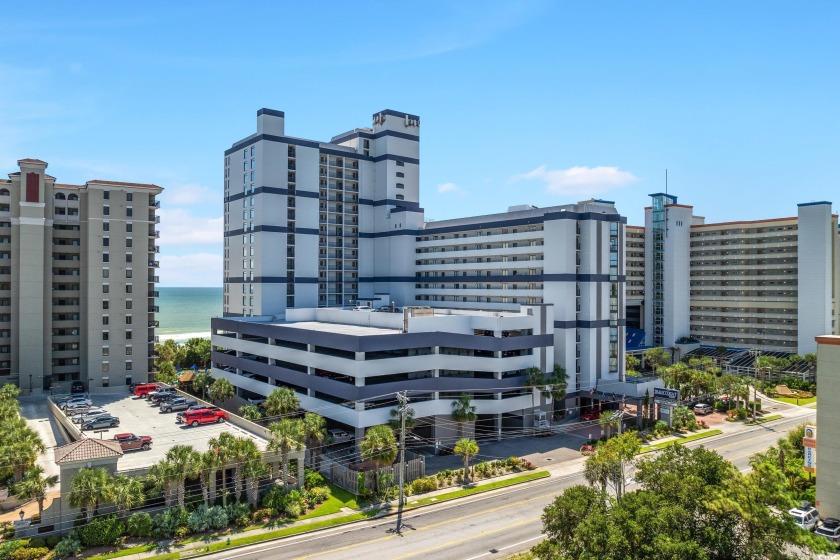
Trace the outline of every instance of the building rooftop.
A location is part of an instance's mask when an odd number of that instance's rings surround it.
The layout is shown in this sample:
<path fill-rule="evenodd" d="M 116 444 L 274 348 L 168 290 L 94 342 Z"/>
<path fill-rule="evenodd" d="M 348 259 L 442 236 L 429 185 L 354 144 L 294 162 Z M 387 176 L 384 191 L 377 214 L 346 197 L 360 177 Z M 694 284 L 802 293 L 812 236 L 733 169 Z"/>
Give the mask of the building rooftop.
<path fill-rule="evenodd" d="M 133 183 L 127 182 L 112 181 L 96 179 L 86 182 L 89 184 L 97 184 L 117 186 L 125 186 L 143 188 L 162 189 L 162 187 L 152 184 Z"/>
<path fill-rule="evenodd" d="M 118 458 L 123 456 L 123 452 L 120 445 L 117 441 L 100 439 L 84 438 L 70 444 L 59 447 L 55 449 L 55 463 L 60 464 L 93 460 L 114 457 Z"/>
<path fill-rule="evenodd" d="M 355 336 L 370 336 L 400 334 L 402 331 L 398 329 L 375 327 L 352 324 L 344 324 L 328 322 L 312 321 L 299 321 L 297 322 L 285 322 L 271 323 L 280 326 L 305 330 L 312 330 L 331 333 Z M 366 312 L 357 312 L 361 314 Z"/>

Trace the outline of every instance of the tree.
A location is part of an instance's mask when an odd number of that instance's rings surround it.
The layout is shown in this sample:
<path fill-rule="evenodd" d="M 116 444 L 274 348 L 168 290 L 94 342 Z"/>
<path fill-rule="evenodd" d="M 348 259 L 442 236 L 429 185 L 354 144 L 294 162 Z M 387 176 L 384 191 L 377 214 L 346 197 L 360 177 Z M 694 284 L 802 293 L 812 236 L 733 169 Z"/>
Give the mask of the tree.
<path fill-rule="evenodd" d="M 594 519 L 606 519 L 607 511 L 606 505 L 601 494 L 594 488 L 578 485 L 567 489 L 545 508 L 542 516 L 543 530 L 547 538 L 531 550 L 541 560 L 596 558 L 589 548 L 593 543 L 590 539 L 582 540 L 580 527 L 587 523 L 592 523 Z"/>
<path fill-rule="evenodd" d="M 242 475 L 245 481 L 247 499 L 253 508 L 258 507 L 258 483 L 259 479 L 267 475 L 268 470 L 263 458 L 263 455 L 252 439 L 245 437 L 239 438 L 239 452 L 240 460 L 239 462 L 242 466 Z"/>
<path fill-rule="evenodd" d="M 463 481 L 465 485 L 469 482 L 469 461 L 479 453 L 479 447 L 476 441 L 468 438 L 462 438 L 456 442 L 454 449 L 454 453 L 458 455 L 463 459 L 464 463 Z"/>
<path fill-rule="evenodd" d="M 209 506 L 211 502 L 215 502 L 216 496 L 215 488 L 216 474 L 222 466 L 221 454 L 217 448 L 212 447 L 213 440 L 211 440 L 211 448 L 201 454 L 199 462 L 199 475 L 203 498 L 205 506 Z"/>
<path fill-rule="evenodd" d="M 69 501 L 71 506 L 76 507 L 81 507 L 84 511 L 88 523 L 93 519 L 96 510 L 103 499 L 110 483 L 111 475 L 103 468 L 99 467 L 93 468 L 83 467 L 79 471 L 71 480 L 71 490 L 69 494 Z"/>
<path fill-rule="evenodd" d="M 48 489 L 56 485 L 58 481 L 58 476 L 44 476 L 44 469 L 39 465 L 34 465 L 27 470 L 21 481 L 14 486 L 15 497 L 22 500 L 35 500 L 38 504 L 38 510 L 39 518 L 42 517 L 44 503 Z"/>
<path fill-rule="evenodd" d="M 172 386 L 177 384 L 179 375 L 172 363 L 168 361 L 159 361 L 157 365 L 157 370 L 155 373 L 155 380 L 162 383 Z"/>
<path fill-rule="evenodd" d="M 222 432 L 218 437 L 210 439 L 208 443 L 211 450 L 215 452 L 216 458 L 213 463 L 217 463 L 222 470 L 222 493 L 223 505 L 227 506 L 227 497 L 229 489 L 225 469 L 236 461 L 236 442 L 237 438 L 228 432 Z M 213 478 L 210 479 L 211 485 L 215 478 L 215 470 L 212 470 Z M 212 495 L 210 500 L 215 501 L 215 496 Z"/>
<path fill-rule="evenodd" d="M 606 434 L 607 438 L 610 438 L 612 434 L 612 428 L 618 428 L 620 425 L 622 414 L 620 411 L 607 410 L 601 412 L 598 419 L 598 423 L 601 428 L 606 430 Z"/>
<path fill-rule="evenodd" d="M 259 407 L 252 405 L 243 405 L 239 410 L 240 416 L 245 419 L 251 421 L 256 421 L 262 418 L 263 414 Z"/>
<path fill-rule="evenodd" d="M 590 485 L 599 485 L 602 493 L 606 494 L 607 489 L 611 487 L 615 496 L 619 499 L 624 493 L 630 469 L 636 456 L 641 448 L 641 443 L 635 433 L 628 432 L 604 442 L 599 442 L 595 453 L 587 458 L 584 467 L 584 477 Z"/>
<path fill-rule="evenodd" d="M 185 482 L 187 478 L 195 477 L 198 473 L 200 462 L 200 455 L 192 446 L 186 445 L 175 445 L 167 451 L 164 461 L 168 463 L 176 475 L 175 479 L 177 500 L 180 508 L 185 508 Z"/>
<path fill-rule="evenodd" d="M 762 383 L 765 383 L 767 377 L 773 378 L 775 374 L 778 378 L 778 374 L 786 369 L 790 366 L 790 361 L 787 359 L 769 355 L 761 355 L 756 358 L 755 364 L 760 373 Z"/>
<path fill-rule="evenodd" d="M 267 397 L 263 406 L 269 417 L 285 416 L 298 411 L 300 403 L 298 398 L 293 390 L 288 387 L 281 387 L 273 390 Z"/>
<path fill-rule="evenodd" d="M 672 415 L 672 425 L 673 429 L 678 431 L 694 429 L 698 426 L 694 413 L 685 406 L 678 406 L 673 408 Z"/>
<path fill-rule="evenodd" d="M 178 494 L 177 489 L 180 474 L 171 462 L 162 459 L 150 467 L 146 477 L 147 481 L 152 485 L 154 489 L 163 495 L 165 505 L 170 508 L 176 503 Z"/>
<path fill-rule="evenodd" d="M 452 414 L 453 420 L 459 424 L 459 430 L 463 437 L 463 424 L 468 423 L 475 422 L 477 418 L 476 407 L 472 403 L 472 399 L 470 395 L 466 394 L 462 394 L 459 398 L 452 402 L 452 406 L 453 410 Z"/>
<path fill-rule="evenodd" d="M 633 355 L 625 352 L 625 371 L 626 375 L 633 376 L 639 376 L 639 368 L 641 364 L 641 361 Z"/>
<path fill-rule="evenodd" d="M 659 348 L 651 348 L 644 353 L 644 360 L 656 373 L 660 367 L 667 365 L 670 361 L 670 356 L 668 352 L 665 348 L 657 347 Z"/>
<path fill-rule="evenodd" d="M 155 351 L 157 355 L 159 363 L 164 362 L 168 362 L 174 366 L 178 366 L 183 362 L 184 348 L 176 343 L 174 340 L 168 339 L 155 345 Z"/>
<path fill-rule="evenodd" d="M 120 517 L 125 518 L 130 510 L 142 506 L 145 501 L 144 486 L 140 478 L 121 475 L 118 475 L 111 480 L 104 493 L 106 501 L 113 503 L 116 507 Z"/>
<path fill-rule="evenodd" d="M 185 347 L 184 356 L 182 364 L 185 368 L 189 368 L 194 365 L 199 368 L 204 369 L 210 361 L 211 349 L 211 343 L 210 339 L 204 338 L 192 338 L 187 341 Z"/>
<path fill-rule="evenodd" d="M 536 409 L 535 396 L 539 389 L 545 382 L 545 376 L 541 369 L 537 367 L 530 367 L 525 370 L 525 373 L 527 377 L 527 386 L 531 388 L 532 404 L 532 409 Z"/>
<path fill-rule="evenodd" d="M 233 397 L 235 391 L 233 385 L 226 379 L 220 378 L 213 381 L 209 391 L 212 400 L 215 401 L 223 402 Z"/>
<path fill-rule="evenodd" d="M 267 448 L 271 451 L 276 451 L 280 453 L 281 459 L 281 478 L 284 490 L 286 488 L 288 480 L 288 456 L 293 451 L 299 451 L 304 448 L 306 435 L 304 425 L 302 419 L 286 419 L 271 423 L 268 427 L 270 434 L 270 438 Z"/>
<path fill-rule="evenodd" d="M 380 495 L 380 479 L 378 471 L 385 466 L 393 464 L 397 456 L 398 450 L 394 433 L 392 429 L 386 425 L 376 425 L 367 429 L 365 437 L 359 444 L 361 455 L 364 460 L 373 462 L 376 469 L 375 478 L 376 492 Z"/>
<path fill-rule="evenodd" d="M 196 393 L 201 394 L 202 398 L 206 398 L 206 394 L 207 390 L 213 382 L 212 378 L 209 374 L 205 373 L 198 373 L 193 377 L 192 385 L 193 389 Z"/>
<path fill-rule="evenodd" d="M 23 478 L 25 471 L 34 466 L 39 453 L 43 453 L 46 449 L 39 435 L 30 428 L 26 421 L 18 416 L 17 406 L 13 416 L 4 421 L 0 427 L 0 461 L 12 475 L 14 483 L 20 482 Z"/>
<path fill-rule="evenodd" d="M 310 457 L 311 467 L 317 471 L 318 469 L 318 457 L 321 446 L 327 437 L 326 420 L 321 416 L 312 412 L 308 412 L 304 414 L 303 425 L 306 438 L 306 445 L 310 453 Z"/>

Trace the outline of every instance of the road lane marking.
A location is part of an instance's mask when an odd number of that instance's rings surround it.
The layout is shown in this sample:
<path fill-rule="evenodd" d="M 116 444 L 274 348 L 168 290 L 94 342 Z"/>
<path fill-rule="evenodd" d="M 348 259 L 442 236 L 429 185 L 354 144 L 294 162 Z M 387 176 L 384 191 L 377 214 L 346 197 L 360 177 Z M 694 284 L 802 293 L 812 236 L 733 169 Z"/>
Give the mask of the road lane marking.
<path fill-rule="evenodd" d="M 414 552 L 394 558 L 393 560 L 401 560 L 432 552 L 441 549 L 460 544 L 496 533 L 509 530 L 513 527 L 535 522 L 540 520 L 540 517 L 536 517 L 517 522 L 506 526 L 491 530 L 484 531 L 476 535 L 451 541 L 432 547 Z"/>
<path fill-rule="evenodd" d="M 518 547 L 524 544 L 531 542 L 535 540 L 541 540 L 545 538 L 545 534 L 540 534 L 540 535 L 502 547 L 495 549 L 495 552 L 491 552 L 489 551 L 479 555 L 470 558 L 465 560 L 476 560 L 485 556 L 488 556 L 511 548 Z"/>

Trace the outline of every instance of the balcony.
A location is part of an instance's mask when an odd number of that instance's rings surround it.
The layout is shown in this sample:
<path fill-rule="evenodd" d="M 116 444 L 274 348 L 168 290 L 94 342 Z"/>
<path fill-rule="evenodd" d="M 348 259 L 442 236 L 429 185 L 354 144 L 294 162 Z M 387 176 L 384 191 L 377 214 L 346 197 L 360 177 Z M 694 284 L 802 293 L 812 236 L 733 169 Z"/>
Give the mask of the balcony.
<path fill-rule="evenodd" d="M 151 328 L 155 328 L 159 327 L 159 321 L 149 321 L 148 323 L 148 327 Z"/>
<path fill-rule="evenodd" d="M 160 208 L 160 201 L 156 201 L 152 199 L 150 199 L 149 202 L 149 207 L 154 208 Z"/>
<path fill-rule="evenodd" d="M 149 245 L 148 250 L 151 253 L 159 253 L 160 251 L 160 247 L 157 245 Z"/>
<path fill-rule="evenodd" d="M 158 343 L 159 341 L 159 336 L 154 336 L 150 335 L 148 338 L 148 342 L 153 343 Z"/>
<path fill-rule="evenodd" d="M 159 306 L 149 306 L 148 308 L 148 312 L 151 313 L 158 313 L 159 311 Z"/>
<path fill-rule="evenodd" d="M 159 281 L 159 277 L 154 275 L 149 275 L 148 280 L 148 282 L 153 283 L 158 283 Z"/>
<path fill-rule="evenodd" d="M 159 297 L 159 291 L 156 290 L 152 290 L 148 292 L 148 297 L 151 298 L 155 298 Z"/>
<path fill-rule="evenodd" d="M 160 268 L 159 261 L 155 261 L 153 260 L 148 262 L 148 266 L 151 268 Z"/>
<path fill-rule="evenodd" d="M 159 238 L 160 236 L 160 232 L 152 227 L 150 227 L 149 230 L 149 237 L 154 238 Z"/>
<path fill-rule="evenodd" d="M 160 216 L 158 216 L 151 214 L 150 213 L 148 222 L 159 223 L 160 223 Z"/>

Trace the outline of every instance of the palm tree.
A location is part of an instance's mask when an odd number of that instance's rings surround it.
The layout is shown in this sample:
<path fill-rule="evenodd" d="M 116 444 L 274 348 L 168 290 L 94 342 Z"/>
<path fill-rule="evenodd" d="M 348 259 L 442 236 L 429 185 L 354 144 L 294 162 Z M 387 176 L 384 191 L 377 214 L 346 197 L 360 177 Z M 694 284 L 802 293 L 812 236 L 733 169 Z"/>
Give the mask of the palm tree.
<path fill-rule="evenodd" d="M 317 471 L 318 467 L 318 456 L 321 445 L 326 438 L 326 422 L 323 417 L 315 413 L 308 412 L 304 415 L 303 422 L 304 430 L 306 437 L 306 444 L 310 454 L 311 467 Z"/>
<path fill-rule="evenodd" d="M 527 376 L 527 386 L 531 388 L 532 404 L 532 409 L 536 409 L 535 396 L 536 391 L 541 390 L 541 386 L 545 385 L 545 377 L 541 369 L 537 367 L 529 367 L 524 372 Z"/>
<path fill-rule="evenodd" d="M 239 412 L 241 417 L 247 420 L 252 421 L 256 421 L 262 418 L 262 411 L 256 406 L 251 404 L 240 407 Z"/>
<path fill-rule="evenodd" d="M 197 373 L 193 379 L 192 384 L 193 390 L 202 395 L 202 398 L 206 398 L 206 393 L 213 381 L 209 374 L 205 373 Z"/>
<path fill-rule="evenodd" d="M 242 470 L 246 486 L 246 495 L 252 508 L 258 507 L 259 490 L 258 481 L 267 475 L 268 471 L 263 455 L 254 442 L 254 441 L 248 438 L 241 438 L 241 447 L 243 468 Z"/>
<path fill-rule="evenodd" d="M 186 445 L 175 445 L 167 451 L 165 458 L 177 475 L 175 480 L 177 489 L 176 493 L 179 507 L 185 508 L 185 482 L 187 478 L 191 478 L 195 476 L 199 468 L 200 455 L 192 446 Z"/>
<path fill-rule="evenodd" d="M 14 487 L 15 497 L 22 500 L 37 500 L 39 512 L 39 519 L 42 515 L 47 490 L 53 486 L 58 482 L 58 476 L 54 476 L 43 477 L 44 470 L 40 465 L 35 465 L 27 470 L 21 482 L 17 483 Z"/>
<path fill-rule="evenodd" d="M 376 467 L 376 471 L 374 481 L 377 494 L 380 492 L 379 483 L 379 469 L 385 466 L 393 464 L 397 456 L 398 450 L 394 433 L 392 429 L 387 425 L 377 425 L 368 428 L 364 439 L 360 442 L 359 446 L 362 458 L 368 461 L 373 462 Z"/>
<path fill-rule="evenodd" d="M 463 479 L 465 485 L 469 482 L 469 461 L 477 455 L 479 451 L 479 447 L 476 441 L 468 438 L 462 438 L 456 442 L 454 449 L 454 453 L 461 456 L 464 461 L 464 470 Z"/>
<path fill-rule="evenodd" d="M 600 415 L 598 421 L 600 428 L 606 428 L 607 432 L 607 438 L 611 437 L 612 428 L 617 428 L 621 421 L 621 413 L 617 411 L 603 411 Z"/>
<path fill-rule="evenodd" d="M 235 462 L 235 455 L 236 437 L 228 432 L 223 432 L 216 438 L 211 438 L 208 443 L 211 449 L 216 453 L 218 462 L 222 471 L 222 493 L 223 505 L 227 505 L 228 486 L 226 474 L 226 470 L 231 464 Z M 212 496 L 211 500 L 215 501 L 215 496 Z"/>
<path fill-rule="evenodd" d="M 287 485 L 288 456 L 291 451 L 299 451 L 304 448 L 306 435 L 303 421 L 299 419 L 284 419 L 277 422 L 271 423 L 268 428 L 270 432 L 270 439 L 267 448 L 270 451 L 279 451 L 281 458 L 281 478 L 284 490 Z"/>
<path fill-rule="evenodd" d="M 211 448 L 201 454 L 199 461 L 199 467 L 198 469 L 204 504 L 209 507 L 211 501 L 215 503 L 216 495 L 215 486 L 216 478 L 216 474 L 222 465 L 221 459 L 218 450 Z"/>
<path fill-rule="evenodd" d="M 459 398 L 452 402 L 452 406 L 453 410 L 452 415 L 454 421 L 459 423 L 459 427 L 460 435 L 463 436 L 463 424 L 470 422 L 475 422 L 477 418 L 476 407 L 472 404 L 472 400 L 470 394 L 462 394 Z"/>
<path fill-rule="evenodd" d="M 273 390 L 267 397 L 263 406 L 269 416 L 283 416 L 297 411 L 299 407 L 299 400 L 294 391 L 287 387 L 281 387 Z"/>
<path fill-rule="evenodd" d="M 0 461 L 7 465 L 11 465 L 15 483 L 20 482 L 23 478 L 25 471 L 34 465 L 39 453 L 43 453 L 46 449 L 39 435 L 30 428 L 24 418 L 9 419 L 4 422 L 0 431 Z"/>
<path fill-rule="evenodd" d="M 223 402 L 231 398 L 235 392 L 233 385 L 225 378 L 215 379 L 210 387 L 209 392 L 212 400 Z"/>
<path fill-rule="evenodd" d="M 245 480 L 244 474 L 247 463 L 251 460 L 253 451 L 258 451 L 253 441 L 246 437 L 234 438 L 230 451 L 230 457 L 233 461 L 234 467 L 234 471 L 233 490 L 234 500 L 239 501 L 243 490 L 243 484 Z"/>
<path fill-rule="evenodd" d="M 177 487 L 180 474 L 171 462 L 164 459 L 151 466 L 148 472 L 147 479 L 154 487 L 158 491 L 162 493 L 167 507 L 172 507 L 177 500 Z"/>
<path fill-rule="evenodd" d="M 91 521 L 99 504 L 103 499 L 110 482 L 111 476 L 103 467 L 89 468 L 84 467 L 71 479 L 71 490 L 69 494 L 69 501 L 72 507 L 80 507 L 84 510 L 87 522 Z"/>
<path fill-rule="evenodd" d="M 106 489 L 105 493 L 105 499 L 115 505 L 120 517 L 126 517 L 129 511 L 140 506 L 145 502 L 144 487 L 143 483 L 139 478 L 119 475 L 114 478 Z"/>

